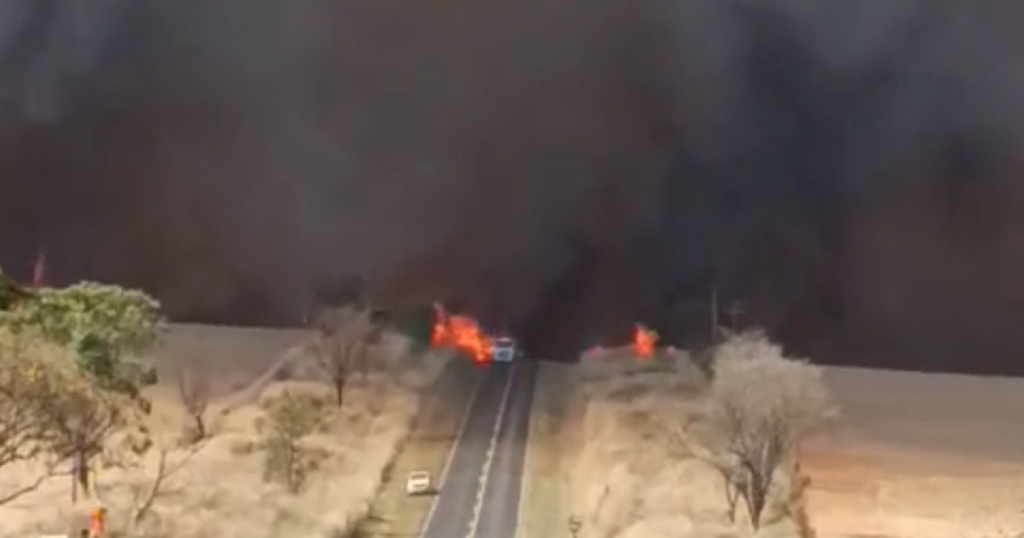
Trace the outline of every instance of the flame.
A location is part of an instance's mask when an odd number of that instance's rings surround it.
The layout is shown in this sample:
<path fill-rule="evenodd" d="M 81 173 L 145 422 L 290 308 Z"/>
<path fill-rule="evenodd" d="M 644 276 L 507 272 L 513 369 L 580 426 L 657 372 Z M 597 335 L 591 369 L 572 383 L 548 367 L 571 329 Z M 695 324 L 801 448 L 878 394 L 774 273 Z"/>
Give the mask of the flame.
<path fill-rule="evenodd" d="M 634 354 L 642 358 L 650 357 L 654 352 L 658 339 L 658 333 L 641 324 L 635 324 L 632 346 Z"/>
<path fill-rule="evenodd" d="M 488 362 L 491 357 L 491 340 L 476 321 L 468 316 L 456 315 L 450 315 L 442 305 L 434 303 L 435 320 L 431 337 L 431 344 L 436 347 L 451 347 L 466 353 L 476 362 L 481 363 Z"/>
<path fill-rule="evenodd" d="M 451 339 L 450 336 L 451 332 L 449 328 L 449 315 L 443 306 L 438 303 L 434 303 L 433 307 L 435 316 L 435 320 L 433 326 L 431 336 L 431 345 L 438 347 L 448 345 Z"/>
<path fill-rule="evenodd" d="M 40 252 L 37 256 L 33 266 L 32 285 L 34 287 L 40 287 L 44 284 L 45 278 L 45 274 L 46 260 L 45 253 Z"/>

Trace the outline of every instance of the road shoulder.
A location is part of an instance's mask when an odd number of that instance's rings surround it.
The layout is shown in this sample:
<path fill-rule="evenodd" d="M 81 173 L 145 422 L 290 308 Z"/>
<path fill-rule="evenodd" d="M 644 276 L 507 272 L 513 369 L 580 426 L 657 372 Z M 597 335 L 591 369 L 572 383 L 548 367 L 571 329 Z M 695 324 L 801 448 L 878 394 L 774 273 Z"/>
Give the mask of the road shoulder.
<path fill-rule="evenodd" d="M 568 516 L 569 475 L 565 470 L 569 469 L 571 427 L 567 428 L 570 418 L 573 377 L 573 365 L 548 362 L 542 362 L 537 371 L 529 422 L 529 440 L 526 450 L 521 500 L 519 506 L 517 538 L 543 538 L 564 535 Z"/>
<path fill-rule="evenodd" d="M 372 503 L 368 520 L 360 529 L 360 536 L 366 538 L 390 536 L 419 536 L 421 528 L 434 500 L 433 495 L 408 496 L 405 491 L 405 477 L 412 471 L 428 471 L 435 483 L 441 478 L 455 442 L 474 391 L 486 372 L 475 368 L 468 361 L 452 360 L 436 382 L 422 396 L 422 403 L 409 435 L 395 460 L 385 474 L 380 491 Z"/>

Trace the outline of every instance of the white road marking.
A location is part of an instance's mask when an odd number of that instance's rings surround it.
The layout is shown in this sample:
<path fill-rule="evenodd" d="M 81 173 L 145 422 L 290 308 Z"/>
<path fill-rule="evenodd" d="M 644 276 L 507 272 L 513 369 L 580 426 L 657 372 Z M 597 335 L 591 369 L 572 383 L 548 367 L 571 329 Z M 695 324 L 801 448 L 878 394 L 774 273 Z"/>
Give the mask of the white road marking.
<path fill-rule="evenodd" d="M 460 420 L 460 424 L 456 438 L 450 446 L 442 472 L 438 480 L 436 488 L 439 492 L 443 487 L 447 479 L 456 450 L 461 443 L 466 431 L 468 420 L 483 385 L 486 380 L 487 376 L 486 374 L 478 380 L 473 392 Z M 419 536 L 424 536 L 427 531 L 434 516 L 439 498 L 439 494 L 435 494 L 432 498 L 429 510 L 420 531 Z"/>
<path fill-rule="evenodd" d="M 529 441 L 529 435 L 533 433 L 534 423 L 536 419 L 534 411 L 534 404 L 536 400 L 536 385 L 534 385 L 534 391 L 529 406 L 529 411 L 527 431 L 527 440 L 524 449 L 523 473 L 521 479 L 522 486 L 520 495 L 519 506 L 516 518 L 516 536 L 520 538 L 525 538 L 524 522 L 526 509 L 529 504 L 523 500 L 529 497 L 531 486 L 531 470 L 530 466 L 531 458 L 531 444 Z M 535 379 L 534 383 L 536 384 L 536 377 L 539 377 L 539 372 L 534 372 Z M 541 363 L 538 361 L 537 369 L 540 369 Z"/>
<path fill-rule="evenodd" d="M 509 373 L 505 386 L 485 458 L 479 479 L 476 497 L 466 538 L 475 538 L 480 518 L 490 470 L 493 460 L 500 431 L 515 375 L 518 368 L 518 363 L 514 363 Z"/>

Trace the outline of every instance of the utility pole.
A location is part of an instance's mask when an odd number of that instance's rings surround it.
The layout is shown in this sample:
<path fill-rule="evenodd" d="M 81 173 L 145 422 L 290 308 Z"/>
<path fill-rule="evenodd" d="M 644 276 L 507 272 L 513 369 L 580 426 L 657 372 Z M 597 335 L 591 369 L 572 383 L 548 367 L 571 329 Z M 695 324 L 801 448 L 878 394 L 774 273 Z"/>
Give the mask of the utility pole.
<path fill-rule="evenodd" d="M 718 299 L 717 284 L 713 284 L 711 292 L 710 319 L 710 340 L 712 345 L 716 344 L 718 331 Z"/>
<path fill-rule="evenodd" d="M 727 314 L 730 318 L 731 328 L 732 332 L 737 332 L 737 319 L 742 315 L 747 314 L 743 301 L 733 301 L 727 310 Z"/>

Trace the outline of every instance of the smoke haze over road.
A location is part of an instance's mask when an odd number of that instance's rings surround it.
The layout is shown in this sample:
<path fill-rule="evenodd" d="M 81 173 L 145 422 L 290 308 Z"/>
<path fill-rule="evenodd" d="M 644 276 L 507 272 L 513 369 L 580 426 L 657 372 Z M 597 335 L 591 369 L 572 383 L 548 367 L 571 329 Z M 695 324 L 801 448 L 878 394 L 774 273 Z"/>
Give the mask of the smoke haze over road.
<path fill-rule="evenodd" d="M 360 273 L 377 299 L 394 306 L 448 300 L 494 324 L 513 326 L 538 353 L 565 356 L 643 321 L 683 345 L 706 339 L 708 296 L 715 283 L 724 302 L 744 301 L 746 316 L 817 359 L 935 368 L 1010 370 L 1024 343 L 1017 321 L 1024 316 L 1024 100 L 1024 5 L 1013 1 L 874 0 L 824 3 L 805 0 L 642 1 L 294 0 L 285 1 L 9 0 L 0 7 L 0 265 L 25 278 L 37 249 L 46 247 L 49 276 L 57 282 L 91 278 L 141 285 L 158 295 L 175 317 L 226 322 L 290 324 L 299 321 L 313 282 Z"/>

